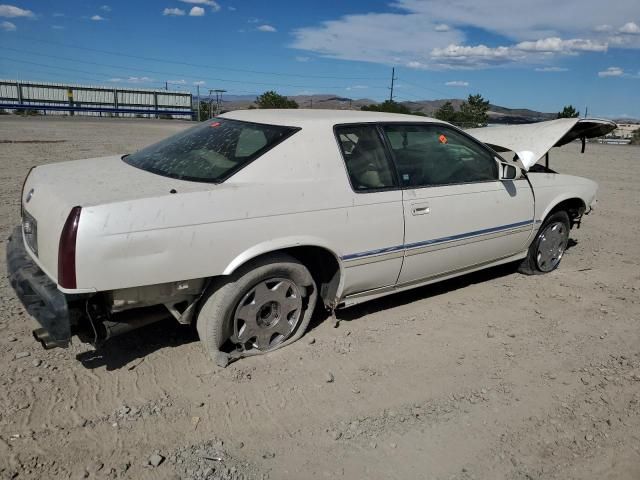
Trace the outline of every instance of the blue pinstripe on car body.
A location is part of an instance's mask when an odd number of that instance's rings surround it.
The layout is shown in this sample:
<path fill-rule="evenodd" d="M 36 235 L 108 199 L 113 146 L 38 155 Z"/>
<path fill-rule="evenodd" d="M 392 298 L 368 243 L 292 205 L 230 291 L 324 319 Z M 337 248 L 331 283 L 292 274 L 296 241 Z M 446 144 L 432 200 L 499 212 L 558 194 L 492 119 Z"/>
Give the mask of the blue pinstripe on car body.
<path fill-rule="evenodd" d="M 406 244 L 350 254 L 342 256 L 341 259 L 345 261 L 353 260 L 365 257 L 379 255 L 393 252 L 401 250 L 406 250 L 458 240 L 497 232 L 504 231 L 536 224 L 540 223 L 540 221 L 528 220 L 474 231 L 428 240 Z"/>

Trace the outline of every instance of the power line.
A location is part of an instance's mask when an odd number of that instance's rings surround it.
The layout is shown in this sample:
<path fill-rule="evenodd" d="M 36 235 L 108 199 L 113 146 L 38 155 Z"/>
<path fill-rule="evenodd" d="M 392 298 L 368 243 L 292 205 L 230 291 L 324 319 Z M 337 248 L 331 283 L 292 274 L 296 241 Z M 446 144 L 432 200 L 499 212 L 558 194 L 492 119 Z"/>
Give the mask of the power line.
<path fill-rule="evenodd" d="M 272 87 L 308 88 L 339 89 L 344 89 L 344 86 L 334 85 L 311 85 L 287 84 L 268 82 L 258 82 L 246 80 L 234 80 L 226 78 L 206 77 L 187 75 L 180 75 L 186 78 L 208 81 L 212 83 L 219 82 L 224 82 L 240 84 L 257 85 Z M 94 62 L 67 59 L 57 56 L 52 56 L 52 58 L 62 59 L 79 63 L 110 68 L 115 68 L 159 75 L 172 75 L 172 72 L 133 68 L 121 65 L 105 64 Z M 50 65 L 7 57 L 0 57 L 0 59 L 9 61 L 53 68 L 58 68 Z M 96 72 L 88 72 L 83 70 L 68 68 L 64 69 L 81 73 L 87 73 L 91 74 Z M 370 87 L 373 88 L 386 88 L 384 87 Z"/>
<path fill-rule="evenodd" d="M 0 57 L 3 60 L 7 60 L 30 65 L 33 65 L 45 68 L 59 70 L 75 72 L 93 76 L 93 72 L 89 72 L 85 70 L 76 69 L 68 67 L 59 67 L 51 65 L 36 62 L 32 62 L 24 60 L 20 60 L 6 57 Z M 145 82 L 150 85 L 164 85 L 164 83 L 154 82 Z M 104 79 L 100 80 L 104 83 L 105 81 Z M 112 83 L 118 83 L 117 81 Z"/>
<path fill-rule="evenodd" d="M 189 62 L 171 60 L 164 58 L 159 58 L 128 54 L 106 50 L 87 47 L 40 39 L 19 34 L 14 36 L 37 42 L 82 50 L 135 59 L 157 62 L 164 64 L 168 63 L 173 64 L 208 69 L 233 71 L 237 72 L 288 77 L 313 78 L 324 79 L 353 80 L 382 80 L 382 78 L 363 77 L 363 76 L 356 77 L 316 75 L 292 73 L 275 72 L 235 68 L 235 67 L 222 66 L 218 64 L 214 66 L 205 64 L 200 64 Z"/>
<path fill-rule="evenodd" d="M 78 60 L 73 58 L 54 55 L 49 55 L 37 52 L 7 47 L 4 50 L 10 50 L 18 53 L 22 53 L 54 59 L 89 65 L 139 72 L 150 74 L 168 76 L 175 75 L 175 72 L 163 71 L 112 64 L 108 63 L 94 62 L 87 60 Z M 337 85 L 309 85 L 287 84 L 268 82 L 258 82 L 246 80 L 241 81 L 223 78 L 203 78 L 202 76 L 180 75 L 186 78 L 201 80 L 212 80 L 216 82 L 224 82 L 250 84 L 257 85 L 282 87 L 303 88 L 321 88 L 342 89 L 346 87 Z M 25 60 L 3 57 L 6 60 L 17 62 L 29 63 Z M 385 88 L 386 87 L 373 86 L 369 87 L 375 89 Z"/>
<path fill-rule="evenodd" d="M 450 96 L 451 95 L 440 90 L 439 90 L 428 87 L 420 86 L 407 81 L 403 78 L 402 83 L 413 87 L 416 89 L 421 90 L 430 91 L 439 95 L 443 95 L 446 98 Z"/>

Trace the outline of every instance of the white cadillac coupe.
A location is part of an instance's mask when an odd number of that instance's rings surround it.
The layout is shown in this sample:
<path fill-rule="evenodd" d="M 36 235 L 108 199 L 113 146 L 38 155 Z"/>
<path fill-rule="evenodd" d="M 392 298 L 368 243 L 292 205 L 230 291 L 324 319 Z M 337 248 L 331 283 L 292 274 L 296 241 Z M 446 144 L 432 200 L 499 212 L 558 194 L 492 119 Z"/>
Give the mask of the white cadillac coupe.
<path fill-rule="evenodd" d="M 248 110 L 227 113 L 131 154 L 52 164 L 31 169 L 22 190 L 22 225 L 16 228 L 6 247 L 10 282 L 28 311 L 41 325 L 33 334 L 46 347 L 67 346 L 73 334 L 93 344 L 169 315 L 184 324 L 195 323 L 204 347 L 219 364 L 244 356 L 272 351 L 303 336 L 317 303 L 333 310 L 506 262 L 520 262 L 520 271 L 527 274 L 548 273 L 557 267 L 566 249 L 570 230 L 595 206 L 597 185 L 592 180 L 556 173 L 548 168 L 548 151 L 555 146 L 608 133 L 615 123 L 589 119 L 563 119 L 522 126 L 492 127 L 464 131 L 431 118 L 370 112 L 314 110 Z"/>

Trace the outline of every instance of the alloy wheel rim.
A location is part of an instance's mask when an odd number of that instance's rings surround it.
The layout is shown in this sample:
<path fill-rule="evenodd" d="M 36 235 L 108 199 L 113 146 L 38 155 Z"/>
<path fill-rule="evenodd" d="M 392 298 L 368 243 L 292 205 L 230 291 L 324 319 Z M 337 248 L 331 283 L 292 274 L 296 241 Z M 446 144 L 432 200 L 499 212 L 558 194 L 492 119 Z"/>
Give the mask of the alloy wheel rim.
<path fill-rule="evenodd" d="M 272 350 L 283 343 L 293 334 L 301 318 L 302 306 L 302 298 L 299 287 L 290 280 L 282 278 L 275 278 L 262 281 L 248 290 L 236 307 L 233 319 L 233 333 L 231 341 L 246 350 L 254 348 L 263 351 Z"/>
<path fill-rule="evenodd" d="M 562 258 L 568 242 L 568 232 L 566 226 L 561 222 L 555 222 L 548 225 L 540 235 L 536 255 L 536 262 L 539 269 L 544 272 L 548 272 L 556 268 Z"/>

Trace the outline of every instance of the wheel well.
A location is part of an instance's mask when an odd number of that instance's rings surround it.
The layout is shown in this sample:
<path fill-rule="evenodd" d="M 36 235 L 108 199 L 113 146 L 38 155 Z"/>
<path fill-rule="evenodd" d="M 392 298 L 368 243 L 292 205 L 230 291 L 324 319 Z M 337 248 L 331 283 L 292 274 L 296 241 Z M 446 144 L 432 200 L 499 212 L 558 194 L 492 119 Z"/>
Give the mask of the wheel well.
<path fill-rule="evenodd" d="M 584 201 L 579 198 L 572 198 L 570 199 L 564 200 L 556 205 L 551 209 L 547 215 L 547 217 L 558 211 L 566 211 L 569 216 L 571 223 L 571 227 L 578 223 L 579 224 L 580 220 L 586 209 Z"/>
<path fill-rule="evenodd" d="M 325 248 L 314 246 L 301 246 L 288 248 L 281 250 L 297 259 L 308 268 L 318 288 L 320 296 L 323 300 L 325 306 L 331 306 L 335 301 L 340 281 L 340 266 L 337 259 L 333 253 Z"/>
<path fill-rule="evenodd" d="M 318 289 L 318 292 L 324 303 L 328 307 L 332 306 L 335 302 L 341 277 L 341 273 L 340 266 L 336 257 L 330 250 L 321 247 L 313 246 L 297 246 L 266 252 L 249 260 L 247 263 L 253 262 L 265 256 L 271 255 L 275 253 L 285 253 L 293 257 L 302 263 L 308 269 L 314 280 Z"/>

